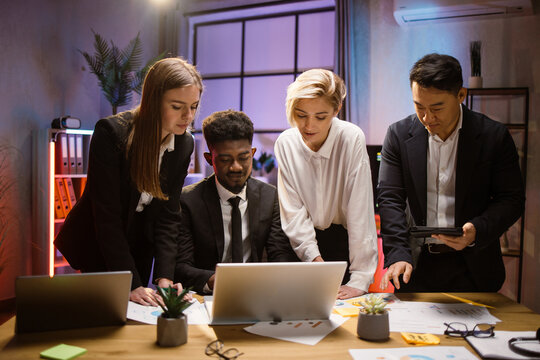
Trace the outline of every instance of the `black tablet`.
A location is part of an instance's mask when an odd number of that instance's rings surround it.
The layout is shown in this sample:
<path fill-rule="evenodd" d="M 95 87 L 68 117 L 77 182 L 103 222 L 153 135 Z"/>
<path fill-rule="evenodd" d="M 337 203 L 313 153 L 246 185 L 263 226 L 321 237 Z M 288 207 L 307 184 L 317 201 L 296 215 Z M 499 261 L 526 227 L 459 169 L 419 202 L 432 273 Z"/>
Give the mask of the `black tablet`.
<path fill-rule="evenodd" d="M 452 236 L 463 236 L 463 229 L 460 227 L 451 228 L 435 227 L 419 226 L 415 226 L 410 228 L 410 235 L 413 237 L 420 238 L 425 237 L 429 237 L 433 234 L 436 234 Z"/>

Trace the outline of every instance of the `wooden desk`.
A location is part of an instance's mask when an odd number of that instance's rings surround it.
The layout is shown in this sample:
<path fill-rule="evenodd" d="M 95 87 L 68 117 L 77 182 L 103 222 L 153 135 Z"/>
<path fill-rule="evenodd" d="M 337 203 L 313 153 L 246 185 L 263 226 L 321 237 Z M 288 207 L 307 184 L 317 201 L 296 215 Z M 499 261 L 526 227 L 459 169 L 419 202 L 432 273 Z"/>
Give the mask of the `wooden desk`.
<path fill-rule="evenodd" d="M 156 345 L 156 326 L 129 324 L 122 327 L 106 327 L 15 335 L 14 328 L 15 318 L 11 319 L 0 327 L 0 359 L 37 359 L 41 351 L 60 343 L 65 343 L 85 348 L 89 351 L 80 359 L 212 359 L 204 354 L 205 346 L 217 337 L 224 341 L 226 348 L 235 347 L 245 354 L 238 359 L 351 359 L 347 349 L 359 348 L 398 347 L 407 346 L 398 333 L 392 333 L 389 341 L 376 343 L 360 340 L 356 335 L 356 320 L 354 316 L 315 346 L 305 345 L 258 336 L 245 332 L 242 326 L 190 326 L 188 343 L 179 347 L 171 348 L 162 348 Z M 524 306 L 512 301 L 500 294 L 492 293 L 465 293 L 457 295 L 477 302 L 496 307 L 489 312 L 503 321 L 496 325 L 496 330 L 516 330 L 523 331 L 536 330 L 540 325 L 540 315 L 533 312 Z M 426 293 L 422 294 L 397 294 L 400 299 L 406 301 L 427 301 L 449 303 L 457 301 L 442 294 Z M 451 338 L 441 335 L 441 345 L 465 346 L 475 353 L 464 340 Z"/>

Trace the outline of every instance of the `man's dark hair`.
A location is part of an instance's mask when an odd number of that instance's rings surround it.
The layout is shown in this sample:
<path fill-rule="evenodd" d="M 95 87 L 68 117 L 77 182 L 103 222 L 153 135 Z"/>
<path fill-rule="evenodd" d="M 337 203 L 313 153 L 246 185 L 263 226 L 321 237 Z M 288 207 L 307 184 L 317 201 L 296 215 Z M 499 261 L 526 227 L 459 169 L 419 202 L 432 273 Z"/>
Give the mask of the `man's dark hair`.
<path fill-rule="evenodd" d="M 452 56 L 433 53 L 424 56 L 414 64 L 410 72 L 410 86 L 415 82 L 423 88 L 428 88 L 432 87 L 440 90 L 447 91 L 456 95 L 463 86 L 462 70 L 459 61 Z"/>
<path fill-rule="evenodd" d="M 249 117 L 243 112 L 230 110 L 214 112 L 203 120 L 202 129 L 208 147 L 211 148 L 218 142 L 229 140 L 238 140 L 247 139 L 251 145 L 252 143 L 254 129 L 253 124 Z"/>

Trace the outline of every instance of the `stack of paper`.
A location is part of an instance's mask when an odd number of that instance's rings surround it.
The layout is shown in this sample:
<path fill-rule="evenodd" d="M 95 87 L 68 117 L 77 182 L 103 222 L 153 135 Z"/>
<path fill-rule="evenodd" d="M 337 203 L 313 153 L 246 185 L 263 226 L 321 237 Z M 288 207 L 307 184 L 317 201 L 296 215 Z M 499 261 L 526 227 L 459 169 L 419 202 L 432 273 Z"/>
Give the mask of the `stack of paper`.
<path fill-rule="evenodd" d="M 359 315 L 359 311 L 362 306 L 359 300 L 362 297 L 368 296 L 366 295 L 368 294 L 352 298 L 345 300 L 336 300 L 334 308 L 334 312 L 342 316 L 351 317 Z M 379 293 L 388 304 L 390 304 L 401 301 L 392 293 Z"/>
<path fill-rule="evenodd" d="M 458 322 L 464 323 L 471 331 L 475 325 L 480 323 L 495 324 L 501 320 L 490 314 L 488 310 L 484 307 L 476 306 L 464 303 L 452 303 L 454 304 L 423 302 L 409 302 L 403 301 L 388 305 L 389 311 L 390 331 L 395 332 L 409 332 L 424 333 L 443 334 L 447 327 L 444 323 Z"/>
<path fill-rule="evenodd" d="M 157 324 L 157 319 L 163 312 L 160 307 L 148 306 L 144 306 L 131 301 L 128 302 L 127 318 L 133 320 L 149 324 Z M 209 324 L 209 318 L 205 306 L 194 299 L 193 304 L 184 311 L 190 325 L 200 325 Z"/>

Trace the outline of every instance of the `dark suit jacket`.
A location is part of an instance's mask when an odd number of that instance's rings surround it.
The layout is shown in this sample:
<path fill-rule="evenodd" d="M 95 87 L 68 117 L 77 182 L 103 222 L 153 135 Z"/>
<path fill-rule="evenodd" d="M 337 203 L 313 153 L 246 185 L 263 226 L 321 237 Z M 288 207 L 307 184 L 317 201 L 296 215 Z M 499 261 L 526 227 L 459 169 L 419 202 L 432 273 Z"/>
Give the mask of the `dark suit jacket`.
<path fill-rule="evenodd" d="M 476 229 L 476 245 L 461 251 L 478 291 L 498 291 L 506 277 L 501 254 L 499 239 L 503 232 L 513 224 L 523 212 L 525 199 L 523 183 L 514 142 L 505 126 L 463 106 L 463 120 L 458 142 L 457 153 L 455 201 L 455 226 L 460 227 L 467 222 L 473 223 Z M 415 114 L 389 126 L 383 146 L 378 188 L 378 201 L 381 220 L 381 232 L 385 257 L 385 268 L 398 261 L 406 261 L 413 264 L 408 240 L 408 226 L 405 214 L 407 204 L 416 225 L 426 225 L 427 191 L 427 161 L 428 133 Z"/>
<path fill-rule="evenodd" d="M 175 282 L 181 282 L 184 287 L 193 287 L 195 291 L 202 292 L 204 286 L 215 271 L 215 265 L 222 260 L 224 249 L 224 232 L 220 201 L 215 182 L 215 174 L 195 184 L 185 187 L 181 194 L 182 222 L 179 239 Z M 249 236 L 251 244 L 251 262 L 261 262 L 263 254 L 263 249 L 266 248 L 269 261 L 299 261 L 292 249 L 288 239 L 281 228 L 280 213 L 276 187 L 249 177 L 247 184 L 247 192 L 249 223 Z"/>
<path fill-rule="evenodd" d="M 132 112 L 125 112 L 96 122 L 90 148 L 87 184 L 81 198 L 69 213 L 55 241 L 55 245 L 67 259 L 72 267 L 86 271 L 105 271 L 130 270 L 133 274 L 132 288 L 146 285 L 151 268 L 151 257 L 155 255 L 154 278 L 173 278 L 178 234 L 181 215 L 179 198 L 193 149 L 193 139 L 190 133 L 175 137 L 175 151 L 165 152 L 162 160 L 160 179 L 162 189 L 169 197 L 168 201 L 154 199 L 146 206 L 142 216 L 135 212 L 140 195 L 130 178 L 129 164 L 126 158 L 126 140 L 132 125 Z M 140 264 L 139 258 L 144 258 L 144 266 Z M 139 273 L 138 269 L 144 269 L 145 275 Z M 141 251 L 148 254 L 140 256 Z"/>

